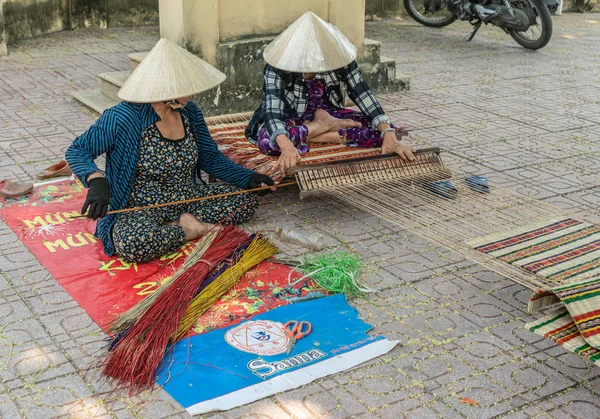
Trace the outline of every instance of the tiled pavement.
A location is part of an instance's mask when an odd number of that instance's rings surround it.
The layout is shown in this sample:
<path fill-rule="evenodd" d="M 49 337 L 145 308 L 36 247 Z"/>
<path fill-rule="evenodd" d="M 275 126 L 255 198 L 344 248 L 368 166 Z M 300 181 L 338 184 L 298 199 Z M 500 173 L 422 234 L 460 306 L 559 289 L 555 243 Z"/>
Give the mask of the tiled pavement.
<path fill-rule="evenodd" d="M 522 287 L 444 249 L 432 245 L 393 224 L 342 206 L 331 199 L 299 203 L 292 190 L 274 195 L 255 220 L 254 227 L 294 224 L 325 233 L 332 243 L 360 252 L 367 259 L 367 282 L 378 291 L 368 299 L 353 302 L 376 331 L 403 343 L 385 356 L 353 370 L 214 417 L 308 418 L 491 417 L 600 417 L 600 370 L 522 328 L 529 315 L 523 310 L 529 293 Z M 594 219 L 599 219 L 600 187 L 600 16 L 575 14 L 556 17 L 554 38 L 546 49 L 533 53 L 519 47 L 499 30 L 483 29 L 471 44 L 461 42 L 470 29 L 462 23 L 437 31 L 408 22 L 387 21 L 367 24 L 367 37 L 384 41 L 384 54 L 398 60 L 399 73 L 413 75 L 411 92 L 381 98 L 393 120 L 411 125 L 416 143 L 437 145 L 447 150 L 445 159 L 455 170 L 486 175 L 496 185 L 506 187 Z M 103 417 L 187 417 L 180 407 L 161 391 L 140 401 L 118 398 L 90 367 L 101 349 L 103 333 L 47 273 L 4 224 L 0 223 L 0 418 Z M 31 180 L 36 172 L 58 160 L 74 137 L 93 123 L 93 116 L 71 101 L 69 92 L 97 87 L 98 72 L 127 69 L 126 53 L 149 50 L 158 37 L 156 28 L 66 32 L 24 42 L 11 48 L 11 56 L 0 60 L 0 179 Z M 462 396 L 479 401 L 476 406 L 459 403 Z"/>

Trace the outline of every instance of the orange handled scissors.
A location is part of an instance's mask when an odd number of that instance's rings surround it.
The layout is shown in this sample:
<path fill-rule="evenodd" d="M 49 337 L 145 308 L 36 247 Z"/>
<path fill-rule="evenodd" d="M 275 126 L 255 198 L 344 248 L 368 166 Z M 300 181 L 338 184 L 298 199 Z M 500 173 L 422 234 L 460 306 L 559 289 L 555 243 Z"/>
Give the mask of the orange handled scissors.
<path fill-rule="evenodd" d="M 289 355 L 296 343 L 296 341 L 306 336 L 311 333 L 312 327 L 310 322 L 305 321 L 289 320 L 283 327 L 288 331 L 287 336 L 289 339 L 286 352 L 286 355 Z"/>

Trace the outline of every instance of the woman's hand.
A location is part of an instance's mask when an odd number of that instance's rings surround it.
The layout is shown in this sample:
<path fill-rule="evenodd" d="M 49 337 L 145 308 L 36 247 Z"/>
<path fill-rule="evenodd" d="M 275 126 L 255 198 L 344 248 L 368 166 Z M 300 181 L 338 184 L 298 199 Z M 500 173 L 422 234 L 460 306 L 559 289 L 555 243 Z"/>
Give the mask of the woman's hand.
<path fill-rule="evenodd" d="M 395 133 L 389 131 L 385 133 L 382 146 L 382 154 L 386 154 L 395 153 L 399 155 L 402 159 L 412 161 L 415 159 L 414 154 L 416 150 L 409 146 L 403 144 L 396 139 Z"/>
<path fill-rule="evenodd" d="M 251 177 L 248 184 L 247 189 L 253 189 L 270 186 L 270 189 L 266 189 L 256 192 L 260 195 L 264 195 L 270 192 L 276 191 L 276 187 L 275 187 L 273 179 L 266 175 L 258 173 L 254 173 Z"/>
<path fill-rule="evenodd" d="M 301 161 L 301 157 L 293 143 L 289 139 L 286 135 L 282 134 L 276 137 L 276 141 L 281 151 L 281 155 L 278 161 L 278 167 L 281 173 L 285 176 L 286 172 L 290 169 L 294 167 Z"/>
<path fill-rule="evenodd" d="M 110 194 L 110 188 L 107 180 L 101 174 L 97 176 L 91 175 L 88 179 L 88 183 L 89 187 L 85 202 L 81 210 L 81 214 L 85 214 L 89 218 L 95 220 L 104 217 L 108 210 Z"/>

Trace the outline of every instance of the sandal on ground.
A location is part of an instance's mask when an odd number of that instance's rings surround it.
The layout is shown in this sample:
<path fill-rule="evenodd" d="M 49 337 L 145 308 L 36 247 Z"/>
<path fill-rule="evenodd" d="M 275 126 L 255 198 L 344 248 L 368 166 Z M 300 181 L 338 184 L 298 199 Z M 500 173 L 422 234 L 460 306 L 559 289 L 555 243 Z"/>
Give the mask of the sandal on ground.
<path fill-rule="evenodd" d="M 490 188 L 487 179 L 483 176 L 475 175 L 465 177 L 465 181 L 470 188 L 475 191 L 481 193 L 490 193 Z"/>
<path fill-rule="evenodd" d="M 437 181 L 429 182 L 426 184 L 430 191 L 438 195 L 449 199 L 453 199 L 457 197 L 458 193 L 457 188 L 453 185 L 451 181 L 445 180 L 443 181 Z"/>
<path fill-rule="evenodd" d="M 36 177 L 40 180 L 52 179 L 58 177 L 69 176 L 73 173 L 65 160 L 61 160 L 60 162 L 49 167 L 45 169 L 41 172 L 37 173 Z"/>
<path fill-rule="evenodd" d="M 7 180 L 0 180 L 0 196 L 12 198 L 17 198 L 29 194 L 33 189 L 33 183 L 22 183 L 14 182 Z"/>

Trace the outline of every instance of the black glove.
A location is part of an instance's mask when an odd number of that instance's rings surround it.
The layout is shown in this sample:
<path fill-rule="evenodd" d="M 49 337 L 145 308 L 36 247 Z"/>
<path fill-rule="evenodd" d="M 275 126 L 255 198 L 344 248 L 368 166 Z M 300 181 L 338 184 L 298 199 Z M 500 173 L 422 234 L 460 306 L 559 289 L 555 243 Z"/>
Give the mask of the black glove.
<path fill-rule="evenodd" d="M 248 183 L 247 189 L 253 189 L 263 187 L 262 183 L 269 186 L 274 186 L 274 181 L 269 176 L 262 174 L 254 173 L 251 177 Z M 266 189 L 262 191 L 256 192 L 261 195 L 264 195 L 272 191 L 270 189 Z"/>
<path fill-rule="evenodd" d="M 85 203 L 82 208 L 81 213 L 84 214 L 88 211 L 86 216 L 94 220 L 104 217 L 108 210 L 110 191 L 109 184 L 106 178 L 102 177 L 99 177 L 89 180 L 89 187 Z"/>

